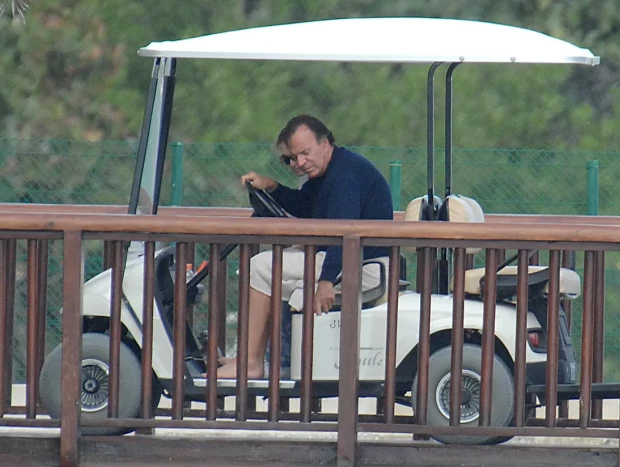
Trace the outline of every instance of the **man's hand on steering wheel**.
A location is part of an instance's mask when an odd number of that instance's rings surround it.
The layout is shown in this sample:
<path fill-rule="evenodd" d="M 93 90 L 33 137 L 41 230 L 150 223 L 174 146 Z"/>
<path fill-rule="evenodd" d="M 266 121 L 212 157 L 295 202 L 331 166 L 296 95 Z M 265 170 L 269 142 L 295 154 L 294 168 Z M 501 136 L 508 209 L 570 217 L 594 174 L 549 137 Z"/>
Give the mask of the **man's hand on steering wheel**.
<path fill-rule="evenodd" d="M 260 217 L 283 217 L 281 218 L 291 217 L 282 207 L 278 202 L 273 199 L 269 193 L 269 188 L 273 187 L 271 191 L 275 190 L 278 185 L 277 181 L 267 177 L 260 176 L 253 172 L 251 172 L 241 177 L 241 179 L 249 193 L 250 203 L 254 210 L 253 216 Z"/>
<path fill-rule="evenodd" d="M 241 177 L 241 182 L 245 187 L 247 182 L 250 182 L 253 187 L 258 190 L 263 190 L 269 193 L 275 190 L 278 186 L 278 182 L 271 178 L 259 175 L 254 172 L 249 172 Z"/>

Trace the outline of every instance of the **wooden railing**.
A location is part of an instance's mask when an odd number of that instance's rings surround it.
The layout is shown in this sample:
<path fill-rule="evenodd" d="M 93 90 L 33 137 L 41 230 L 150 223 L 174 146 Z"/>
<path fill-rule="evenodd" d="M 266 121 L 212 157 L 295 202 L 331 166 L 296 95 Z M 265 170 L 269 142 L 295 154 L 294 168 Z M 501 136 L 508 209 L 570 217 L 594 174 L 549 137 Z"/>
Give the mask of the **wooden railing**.
<path fill-rule="evenodd" d="M 23 413 L 25 418 L 0 418 L 0 426 L 60 427 L 60 458 L 63 465 L 79 465 L 80 427 L 169 428 L 216 428 L 262 430 L 338 431 L 338 463 L 354 466 L 358 432 L 397 432 L 426 436 L 440 435 L 498 437 L 525 436 L 573 436 L 618 438 L 618 420 L 601 420 L 601 414 L 593 411 L 592 386 L 600 357 L 594 353 L 601 344 L 604 252 L 620 250 L 620 218 L 558 217 L 545 224 L 543 216 L 520 216 L 516 222 L 509 216 L 489 216 L 486 224 L 470 224 L 392 221 L 347 221 L 247 218 L 248 210 L 192 208 L 162 208 L 160 216 L 131 216 L 118 213 L 119 207 L 78 207 L 30 205 L 1 205 L 0 250 L 0 338 L 0 415 Z M 216 381 L 210 378 L 205 387 L 206 410 L 195 413 L 184 407 L 186 291 L 182 279 L 175 282 L 172 388 L 172 409 L 166 418 L 154 418 L 150 405 L 152 353 L 142 352 L 142 418 L 118 419 L 118 363 L 121 340 L 121 244 L 128 240 L 145 240 L 144 305 L 142 312 L 143 334 L 137 342 L 142 349 L 152 349 L 153 295 L 155 241 L 176 242 L 176 278 L 184 277 L 184 266 L 193 243 L 207 244 L 216 257 L 222 244 L 241 244 L 239 279 L 238 353 L 241 372 L 236 384 L 236 410 L 231 414 L 218 407 Z M 313 354 L 312 309 L 305 309 L 300 411 L 299 415 L 284 414 L 278 404 L 278 369 L 270 371 L 268 409 L 263 415 L 248 406 L 247 360 L 249 272 L 252 244 L 272 245 L 281 254 L 281 245 L 302 244 L 310 254 L 319 245 L 343 245 L 342 302 L 340 329 L 340 369 L 338 415 L 333 419 L 312 411 L 312 364 L 307 358 Z M 453 329 L 463 329 L 465 248 L 475 246 L 486 250 L 483 326 L 481 330 L 482 370 L 479 426 L 460 426 L 458 417 L 450 418 L 450 426 L 439 427 L 427 425 L 429 355 L 432 349 L 430 332 L 432 271 L 431 255 L 434 248 L 454 248 Z M 396 337 L 398 318 L 398 261 L 389 262 L 384 410 L 375 416 L 358 416 L 358 385 L 361 249 L 365 246 L 388 246 L 392 260 L 405 248 L 418 249 L 420 276 L 420 332 L 417 354 L 418 382 L 415 417 L 401 417 L 394 414 Z M 85 240 L 107 241 L 111 273 L 109 418 L 96 421 L 80 420 L 80 406 L 82 317 L 81 304 L 83 249 Z M 578 421 L 557 413 L 559 275 L 562 251 L 584 251 L 580 402 Z M 518 249 L 517 329 L 514 354 L 515 426 L 497 427 L 490 424 L 496 298 L 495 285 L 500 250 Z M 528 250 L 549 250 L 549 341 L 546 371 L 546 418 L 526 426 L 525 347 L 527 343 L 527 278 Z M 43 361 L 46 260 L 50 241 L 63 243 L 62 386 L 62 414 L 59 420 L 38 419 L 38 375 Z M 15 274 L 16 240 L 27 241 L 28 267 L 28 304 L 26 406 L 20 410 L 8 404 L 11 388 L 11 351 Z M 216 337 L 223 314 L 216 292 L 222 273 L 217 262 L 210 262 L 209 303 L 210 332 Z M 451 333 L 453 375 L 460 374 L 463 333 Z M 460 413 L 460 392 L 455 388 L 450 395 L 451 413 Z M 278 327 L 273 326 L 272 352 L 279 348 Z M 274 274 L 277 280 L 281 270 L 281 255 L 277 253 Z M 215 352 L 210 353 L 207 370 L 217 368 Z M 280 424 L 279 420 L 297 418 L 299 424 Z M 312 290 L 310 279 L 306 278 L 306 290 Z M 315 255 L 305 255 L 310 265 Z"/>

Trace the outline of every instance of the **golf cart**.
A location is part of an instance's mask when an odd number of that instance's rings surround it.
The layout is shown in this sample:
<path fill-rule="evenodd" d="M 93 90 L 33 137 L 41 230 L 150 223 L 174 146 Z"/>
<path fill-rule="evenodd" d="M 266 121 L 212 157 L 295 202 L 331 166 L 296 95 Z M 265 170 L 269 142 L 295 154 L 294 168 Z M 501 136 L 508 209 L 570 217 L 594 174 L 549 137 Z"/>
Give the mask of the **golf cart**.
<path fill-rule="evenodd" d="M 476 200 L 451 193 L 451 78 L 456 66 L 462 63 L 555 63 L 596 65 L 599 57 L 566 42 L 525 29 L 471 21 L 412 18 L 366 18 L 323 21 L 248 29 L 183 40 L 152 43 L 138 52 L 154 61 L 129 208 L 129 214 L 157 214 L 174 91 L 176 60 L 189 58 L 222 59 L 387 62 L 432 64 L 428 82 L 428 193 L 410 203 L 404 218 L 414 221 L 482 221 L 484 217 Z M 107 418 L 107 385 L 109 369 L 109 325 L 111 305 L 111 270 L 106 270 L 83 286 L 83 353 L 82 418 Z M 443 250 L 438 264 L 436 286 L 431 302 L 428 425 L 449 424 L 451 343 L 453 303 L 446 258 L 449 252 Z M 141 359 L 144 254 L 128 260 L 124 269 L 121 319 L 125 332 L 121 346 L 119 419 L 139 416 Z M 491 426 L 509 426 L 513 419 L 514 400 L 513 365 L 515 355 L 516 306 L 513 300 L 516 292 L 515 268 L 505 263 L 498 272 Z M 155 253 L 155 301 L 153 364 L 155 387 L 153 405 L 157 405 L 160 395 L 173 393 L 173 322 L 175 250 L 169 247 Z M 386 275 L 383 267 L 383 278 L 374 289 L 362 291 L 360 346 L 359 397 L 381 397 L 384 393 L 386 317 Z M 484 275 L 478 269 L 467 272 L 464 324 L 461 424 L 477 424 L 480 394 Z M 396 401 L 415 406 L 418 334 L 420 322 L 421 295 L 403 282 L 399 292 L 396 364 Z M 547 268 L 537 268 L 529 276 L 528 344 L 526 349 L 527 385 L 545 384 L 547 291 L 549 276 Z M 314 346 L 312 397 L 338 397 L 340 313 L 337 309 L 328 314 L 314 317 L 314 334 L 321 337 L 322 346 Z M 441 62 L 449 63 L 446 84 L 446 188 L 443 200 L 434 193 L 433 112 L 433 76 Z M 60 416 L 60 345 L 45 360 L 40 379 L 42 402 L 52 417 Z M 301 389 L 302 314 L 292 315 L 291 377 L 280 380 L 280 397 L 299 397 Z M 560 357 L 557 383 L 575 383 L 575 356 L 564 313 L 560 310 Z M 202 359 L 186 358 L 185 399 L 205 401 L 205 365 Z M 561 269 L 560 294 L 569 299 L 579 295 L 581 282 L 573 270 Z M 285 215 L 267 194 L 252 189 L 253 206 L 257 212 L 266 209 L 276 215 Z M 441 436 L 436 437 L 442 442 L 495 443 L 507 438 Z M 199 282 L 207 274 L 198 274 L 187 283 L 187 305 L 193 304 L 201 295 Z M 202 348 L 197 336 L 186 326 L 186 354 L 189 358 Z M 269 396 L 267 380 L 249 380 L 249 395 Z M 217 380 L 218 396 L 235 395 L 236 380 Z M 86 428 L 84 434 L 118 434 L 121 429 Z M 313 41 L 290 41 L 289 37 L 313 37 Z"/>

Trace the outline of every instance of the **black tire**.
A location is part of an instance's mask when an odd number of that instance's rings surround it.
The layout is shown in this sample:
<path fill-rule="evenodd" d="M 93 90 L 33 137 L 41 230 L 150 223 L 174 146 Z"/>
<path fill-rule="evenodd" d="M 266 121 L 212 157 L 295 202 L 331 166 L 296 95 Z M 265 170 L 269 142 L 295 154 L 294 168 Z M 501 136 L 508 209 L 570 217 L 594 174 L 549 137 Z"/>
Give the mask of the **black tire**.
<path fill-rule="evenodd" d="M 449 410 L 451 347 L 447 346 L 433 353 L 429 360 L 429 381 L 427 423 L 431 426 L 449 426 Z M 463 347 L 463 381 L 461 416 L 461 426 L 478 426 L 479 405 L 482 351 L 480 346 L 465 343 Z M 513 378 L 509 369 L 499 356 L 494 355 L 493 372 L 491 426 L 508 426 L 512 424 L 514 408 L 514 391 Z M 446 444 L 496 444 L 507 441 L 509 437 L 456 436 L 437 435 L 432 438 Z M 411 395 L 412 406 L 415 412 L 415 405 L 418 379 L 416 374 L 413 383 Z"/>
<path fill-rule="evenodd" d="M 153 371 L 152 380 L 152 386 L 151 403 L 152 415 L 158 409 L 164 390 L 162 385 L 155 373 Z"/>
<path fill-rule="evenodd" d="M 100 420 L 108 418 L 107 388 L 108 382 L 109 356 L 109 336 L 96 333 L 85 333 L 82 338 L 82 351 L 81 420 Z M 119 418 L 134 418 L 138 417 L 141 401 L 141 364 L 137 357 L 125 344 L 121 343 L 120 348 L 119 401 L 118 414 Z M 50 354 L 45 361 L 40 375 L 39 385 L 42 404 L 52 418 L 60 418 L 61 410 L 61 374 L 62 346 L 58 345 Z M 83 427 L 81 433 L 88 436 L 118 435 L 130 432 L 135 430 L 125 428 Z M 153 395 L 153 403 L 159 403 L 160 392 L 158 396 Z"/>

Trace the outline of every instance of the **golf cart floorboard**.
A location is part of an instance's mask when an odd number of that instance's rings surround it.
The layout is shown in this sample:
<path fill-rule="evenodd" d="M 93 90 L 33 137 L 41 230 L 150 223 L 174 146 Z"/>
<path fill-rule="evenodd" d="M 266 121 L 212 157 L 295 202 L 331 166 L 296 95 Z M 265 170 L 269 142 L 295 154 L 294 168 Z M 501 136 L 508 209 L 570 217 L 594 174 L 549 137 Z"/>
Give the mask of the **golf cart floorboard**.
<path fill-rule="evenodd" d="M 118 437 L 82 437 L 80 443 L 80 463 L 81 467 L 126 466 L 176 466 L 203 465 L 236 467 L 268 464 L 273 467 L 292 466 L 336 465 L 337 445 L 335 441 L 268 439 L 220 438 L 148 435 Z M 528 445 L 472 446 L 444 445 L 428 441 L 421 442 L 381 444 L 374 442 L 358 442 L 355 465 L 383 466 L 392 465 L 451 467 L 471 467 L 483 465 L 487 467 L 519 467 L 525 465 L 548 466 L 618 466 L 618 448 L 601 447 L 547 446 Z M 25 467 L 59 466 L 59 438 L 10 436 L 0 438 L 0 465 L 18 465 Z"/>
<path fill-rule="evenodd" d="M 592 386 L 591 398 L 596 400 L 603 399 L 618 399 L 620 395 L 620 383 L 613 382 L 615 383 L 592 383 L 591 388 Z M 580 384 L 558 384 L 557 389 L 558 400 L 564 400 L 579 399 L 581 392 Z M 531 385 L 527 387 L 527 393 L 544 396 L 546 391 L 546 385 Z"/>

